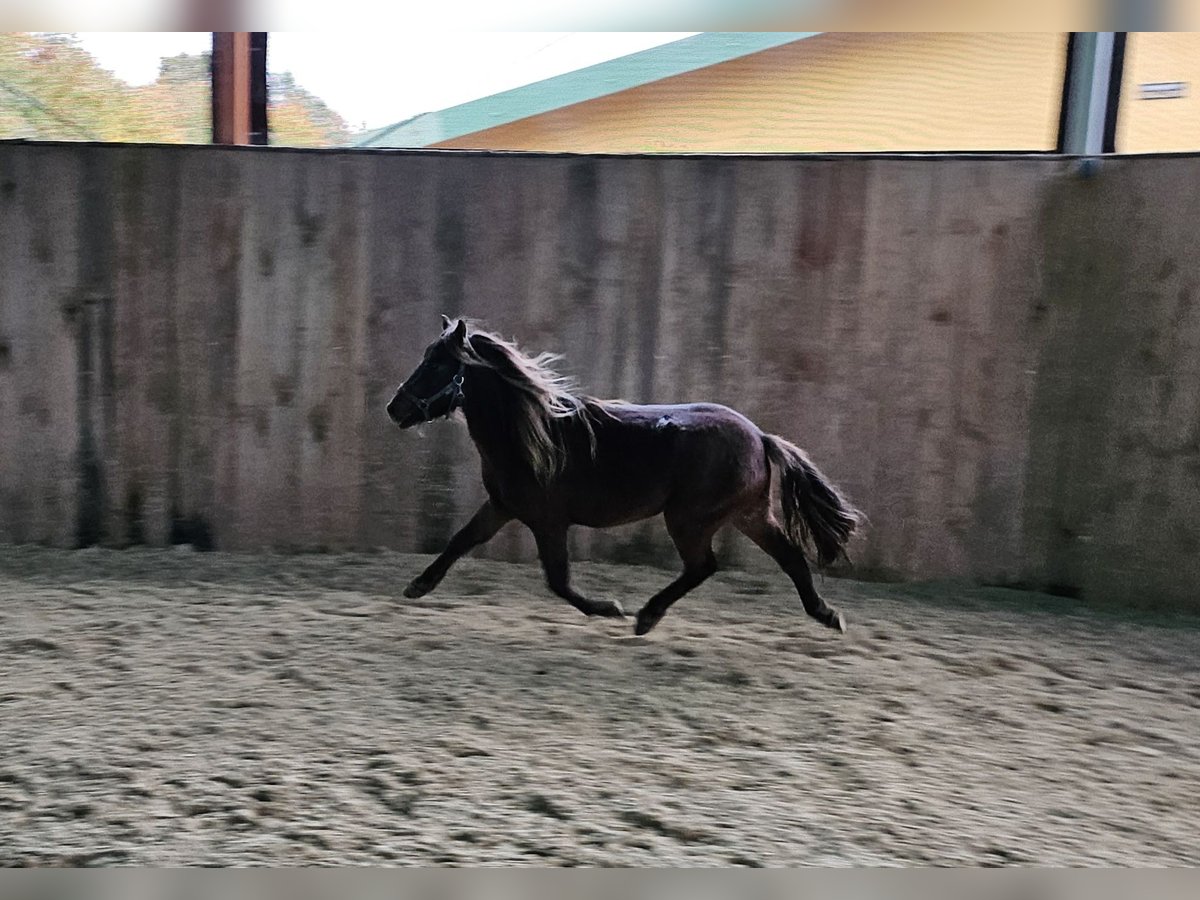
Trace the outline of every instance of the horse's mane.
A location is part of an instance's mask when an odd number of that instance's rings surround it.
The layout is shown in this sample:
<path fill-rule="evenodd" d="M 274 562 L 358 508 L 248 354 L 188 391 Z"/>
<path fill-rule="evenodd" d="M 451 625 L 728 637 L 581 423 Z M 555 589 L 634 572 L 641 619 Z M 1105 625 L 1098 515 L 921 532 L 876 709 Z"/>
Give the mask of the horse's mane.
<path fill-rule="evenodd" d="M 526 355 L 515 343 L 488 331 L 472 329 L 461 350 L 461 359 L 469 365 L 479 365 L 490 369 L 511 389 L 511 408 L 507 411 L 512 420 L 520 450 L 538 481 L 544 483 L 563 470 L 567 450 L 563 423 L 574 421 L 580 424 L 587 439 L 589 452 L 595 454 L 594 416 L 605 413 L 607 402 L 577 393 L 575 380 L 550 368 L 562 356 L 552 353 L 541 353 L 535 356 Z"/>

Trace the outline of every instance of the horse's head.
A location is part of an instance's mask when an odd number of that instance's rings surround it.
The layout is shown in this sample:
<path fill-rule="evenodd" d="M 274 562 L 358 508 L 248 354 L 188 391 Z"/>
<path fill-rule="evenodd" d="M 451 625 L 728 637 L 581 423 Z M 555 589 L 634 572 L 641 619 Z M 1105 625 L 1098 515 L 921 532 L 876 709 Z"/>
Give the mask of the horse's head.
<path fill-rule="evenodd" d="M 463 361 L 463 351 L 467 336 L 467 322 L 462 319 L 454 322 L 442 315 L 442 335 L 426 348 L 422 361 L 400 386 L 386 408 L 389 417 L 402 429 L 441 417 L 449 417 L 463 402 L 462 384 L 465 368 Z"/>

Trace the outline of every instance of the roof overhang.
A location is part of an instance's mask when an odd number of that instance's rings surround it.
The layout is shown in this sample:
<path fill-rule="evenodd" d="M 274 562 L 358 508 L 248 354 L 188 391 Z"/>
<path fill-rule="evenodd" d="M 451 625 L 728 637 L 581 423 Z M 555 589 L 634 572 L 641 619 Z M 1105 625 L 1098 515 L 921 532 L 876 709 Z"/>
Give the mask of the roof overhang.
<path fill-rule="evenodd" d="M 693 71 L 815 36 L 822 32 L 707 32 L 438 111 L 421 114 L 404 121 L 366 133 L 353 142 L 353 146 L 405 148 L 425 147 Z"/>

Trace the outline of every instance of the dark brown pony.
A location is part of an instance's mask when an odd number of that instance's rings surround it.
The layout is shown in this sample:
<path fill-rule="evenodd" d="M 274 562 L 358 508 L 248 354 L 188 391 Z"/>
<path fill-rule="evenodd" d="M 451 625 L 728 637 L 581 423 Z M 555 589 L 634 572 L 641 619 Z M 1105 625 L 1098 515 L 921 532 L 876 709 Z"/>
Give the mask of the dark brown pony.
<path fill-rule="evenodd" d="M 581 396 L 548 367 L 555 356 L 528 357 L 509 341 L 442 316 L 443 334 L 426 349 L 423 360 L 387 404 L 387 414 L 403 429 L 462 410 L 482 462 L 483 480 L 489 499 L 451 540 L 443 553 L 405 589 L 405 597 L 416 598 L 433 590 L 462 555 L 491 538 L 507 522 L 517 518 L 533 532 L 549 588 L 587 615 L 623 617 L 619 603 L 582 597 L 570 586 L 567 535 L 570 526 L 609 527 L 661 515 L 683 561 L 683 574 L 652 597 L 636 615 L 636 634 L 650 632 L 674 602 L 717 571 L 712 541 L 719 528 L 731 523 L 770 555 L 792 579 L 807 613 L 826 626 L 844 630 L 843 617 L 816 593 L 803 548 L 810 543 L 821 566 L 833 563 L 862 518 L 795 444 L 765 433 L 738 412 L 718 404 L 636 405 Z M 772 473 L 777 476 L 782 521 L 773 512 Z"/>

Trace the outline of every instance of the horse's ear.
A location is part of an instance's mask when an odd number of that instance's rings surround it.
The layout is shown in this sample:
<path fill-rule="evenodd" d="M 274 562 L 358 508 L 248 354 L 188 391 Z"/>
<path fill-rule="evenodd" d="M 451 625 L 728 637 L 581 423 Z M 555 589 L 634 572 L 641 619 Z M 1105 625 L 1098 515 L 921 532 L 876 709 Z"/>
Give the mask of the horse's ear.
<path fill-rule="evenodd" d="M 449 329 L 451 325 L 451 321 L 444 313 L 441 317 L 441 324 L 443 333 Z"/>
<path fill-rule="evenodd" d="M 453 338 L 458 344 L 462 344 L 465 342 L 467 334 L 467 323 L 465 319 L 460 318 L 457 323 L 453 336 Z"/>

